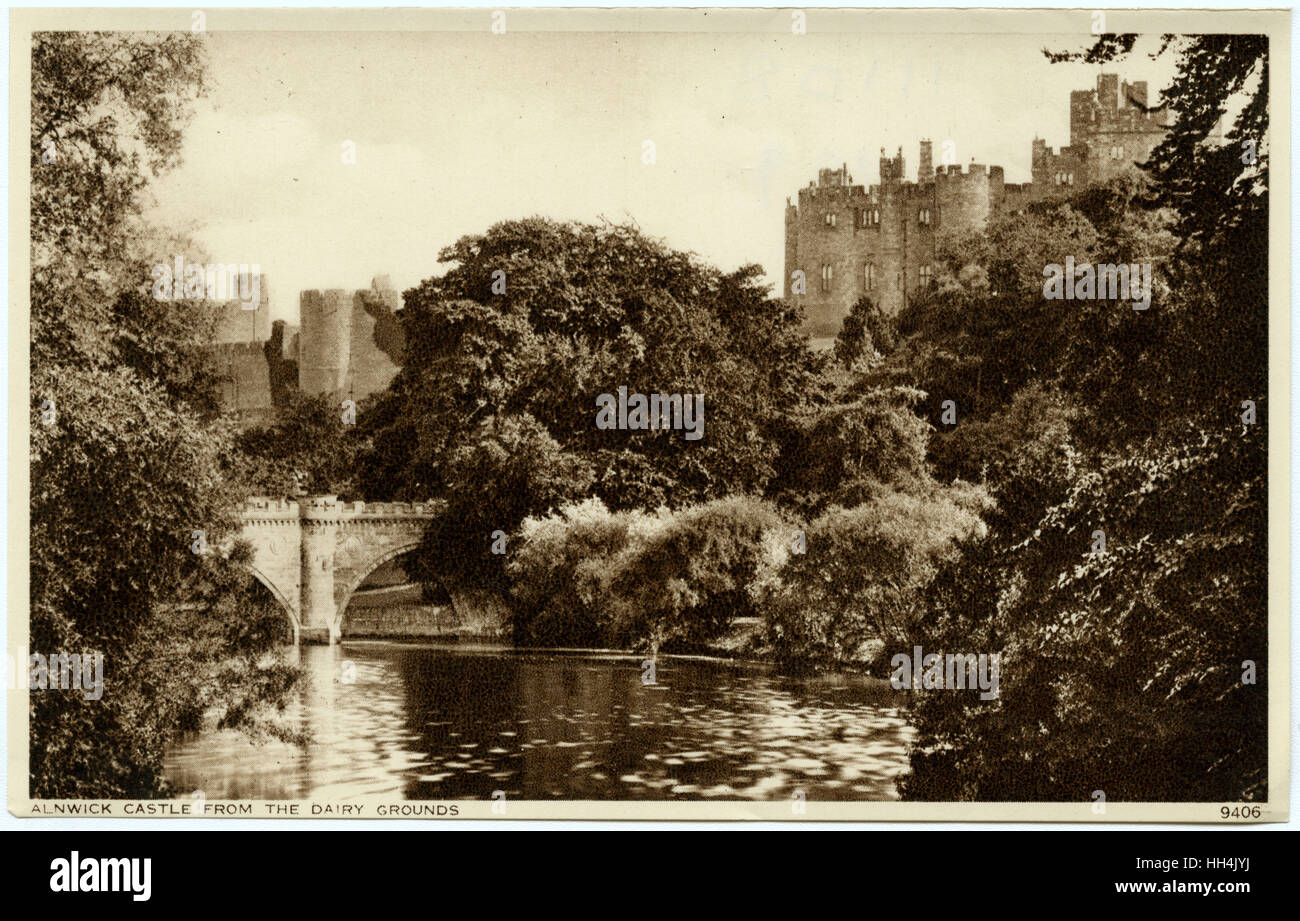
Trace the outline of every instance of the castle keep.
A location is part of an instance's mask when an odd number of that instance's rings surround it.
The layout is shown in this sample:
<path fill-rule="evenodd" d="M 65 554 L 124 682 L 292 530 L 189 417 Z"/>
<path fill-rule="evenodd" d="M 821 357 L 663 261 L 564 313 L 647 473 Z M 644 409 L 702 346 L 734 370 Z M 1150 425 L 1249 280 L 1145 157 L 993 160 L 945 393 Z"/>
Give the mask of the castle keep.
<path fill-rule="evenodd" d="M 854 185 L 846 166 L 819 169 L 817 181 L 798 191 L 797 204 L 786 199 L 784 297 L 805 309 L 805 331 L 814 339 L 836 336 L 852 304 L 866 294 L 888 314 L 897 314 L 917 290 L 930 284 L 934 270 L 936 234 L 981 231 L 990 216 L 1020 212 L 1030 203 L 1066 195 L 1078 188 L 1103 182 L 1146 160 L 1172 124 L 1167 110 L 1147 111 L 1148 84 L 1120 82 L 1117 75 L 1100 74 L 1095 89 L 1070 92 L 1070 145 L 1057 151 L 1034 138 L 1031 151 L 1031 183 L 1005 183 L 1003 167 L 972 163 L 965 170 L 954 164 L 934 166 L 932 141 L 920 140 L 916 182 L 906 180 L 902 149 L 892 158 L 881 151 L 878 185 Z"/>
<path fill-rule="evenodd" d="M 386 276 L 377 276 L 369 289 L 350 291 L 339 289 L 300 292 L 298 325 L 270 321 L 266 280 L 262 277 L 257 310 L 242 310 L 239 301 L 220 304 L 213 355 L 225 405 L 236 412 L 242 425 L 268 425 L 293 388 L 308 394 L 358 401 L 388 386 L 401 364 L 404 346 L 402 329 L 396 314 L 402 298 Z"/>

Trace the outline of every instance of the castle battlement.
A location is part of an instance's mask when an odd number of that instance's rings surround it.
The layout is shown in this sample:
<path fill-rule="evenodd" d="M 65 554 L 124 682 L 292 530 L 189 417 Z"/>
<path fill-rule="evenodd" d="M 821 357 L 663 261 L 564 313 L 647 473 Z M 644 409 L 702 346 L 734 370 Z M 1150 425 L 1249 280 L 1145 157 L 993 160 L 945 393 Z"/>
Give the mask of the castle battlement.
<path fill-rule="evenodd" d="M 276 499 L 265 497 L 251 497 L 246 500 L 241 516 L 245 520 L 271 521 L 276 520 L 290 521 L 296 523 L 300 517 L 300 510 L 297 502 L 289 499 Z"/>
<path fill-rule="evenodd" d="M 915 182 L 905 178 L 906 166 L 901 147 L 893 157 L 880 150 L 879 184 L 855 186 L 846 166 L 819 169 L 817 179 L 799 190 L 796 203 L 787 198 L 784 296 L 805 311 L 805 330 L 815 338 L 833 338 L 852 305 L 865 295 L 888 313 L 898 313 L 918 291 L 934 281 L 936 230 L 979 233 L 992 215 L 1019 212 L 1036 202 L 1054 199 L 1108 179 L 1147 161 L 1167 132 L 1172 113 L 1148 106 L 1148 84 L 1121 82 L 1116 74 L 1101 74 L 1095 88 L 1070 93 L 1070 145 L 1051 149 L 1043 139 L 1033 138 L 1031 149 L 1031 182 L 1007 184 L 1003 166 L 978 163 L 933 165 L 933 141 L 921 138 Z"/>
<path fill-rule="evenodd" d="M 996 165 L 992 166 L 976 163 L 971 163 L 963 171 L 963 167 L 957 164 L 951 164 L 945 167 L 942 165 L 935 169 L 935 182 L 940 182 L 956 180 L 963 181 L 979 181 L 999 178 L 1004 175 L 1004 168 Z"/>
<path fill-rule="evenodd" d="M 360 501 L 352 503 L 351 515 L 355 517 L 376 518 L 409 518 L 413 517 L 428 518 L 435 514 L 435 504 L 431 499 L 423 502 L 373 502 L 369 503 Z"/>

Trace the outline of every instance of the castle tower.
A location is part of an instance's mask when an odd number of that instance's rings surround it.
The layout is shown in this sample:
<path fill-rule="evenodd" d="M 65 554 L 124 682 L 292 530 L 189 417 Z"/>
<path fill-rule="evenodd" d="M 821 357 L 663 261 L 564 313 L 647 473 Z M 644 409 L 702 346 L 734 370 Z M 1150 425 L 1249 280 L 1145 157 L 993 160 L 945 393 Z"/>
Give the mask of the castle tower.
<path fill-rule="evenodd" d="M 220 265 L 209 279 L 211 289 L 204 300 L 214 314 L 213 343 L 237 343 L 264 342 L 269 338 L 271 327 L 267 276 L 263 273 L 230 271 L 222 272 Z"/>
<path fill-rule="evenodd" d="M 959 165 L 952 165 L 938 175 L 936 182 L 936 198 L 944 226 L 948 228 L 977 232 L 983 228 L 988 218 L 992 204 L 989 179 L 985 165 L 972 163 L 964 174 Z"/>
<path fill-rule="evenodd" d="M 353 296 L 342 288 L 323 291 L 303 291 L 300 296 L 300 316 L 299 387 L 302 392 L 313 395 L 337 395 L 346 392 L 351 345 L 353 306 Z"/>
<path fill-rule="evenodd" d="M 932 142 L 928 139 L 923 139 L 919 143 L 918 183 L 926 183 L 934 180 L 934 172 L 932 158 Z"/>
<path fill-rule="evenodd" d="M 893 181 L 902 181 L 904 177 L 904 169 L 905 165 L 901 147 L 894 158 L 886 158 L 884 148 L 881 149 L 880 164 L 880 182 L 885 183 Z"/>

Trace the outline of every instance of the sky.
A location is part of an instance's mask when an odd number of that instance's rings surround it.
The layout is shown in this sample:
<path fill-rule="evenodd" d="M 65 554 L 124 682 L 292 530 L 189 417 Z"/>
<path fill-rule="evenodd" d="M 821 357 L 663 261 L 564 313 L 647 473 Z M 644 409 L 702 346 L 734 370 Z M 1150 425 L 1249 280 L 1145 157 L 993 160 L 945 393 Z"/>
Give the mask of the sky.
<path fill-rule="evenodd" d="M 482 233 L 498 221 L 537 215 L 579 221 L 634 221 L 643 231 L 726 270 L 758 262 L 779 295 L 786 198 L 816 178 L 818 168 L 847 164 L 856 184 L 876 183 L 880 150 L 903 148 L 908 179 L 915 179 L 918 140 L 954 141 L 957 162 L 1004 166 L 1007 182 L 1029 181 L 1031 139 L 1038 135 L 1055 148 L 1068 145 L 1068 92 L 1095 86 L 1097 65 L 1049 64 L 1040 49 L 1082 49 L 1091 35 L 968 35 L 584 33 L 478 33 L 210 32 L 209 91 L 186 129 L 182 165 L 155 182 L 152 219 L 187 230 L 213 261 L 257 264 L 267 276 L 272 317 L 296 321 L 299 290 L 313 288 L 364 288 L 375 275 L 387 274 L 400 291 L 445 271 L 437 252 L 463 235 Z M 1170 80 L 1171 64 L 1138 54 L 1108 71 L 1150 81 L 1152 96 Z"/>

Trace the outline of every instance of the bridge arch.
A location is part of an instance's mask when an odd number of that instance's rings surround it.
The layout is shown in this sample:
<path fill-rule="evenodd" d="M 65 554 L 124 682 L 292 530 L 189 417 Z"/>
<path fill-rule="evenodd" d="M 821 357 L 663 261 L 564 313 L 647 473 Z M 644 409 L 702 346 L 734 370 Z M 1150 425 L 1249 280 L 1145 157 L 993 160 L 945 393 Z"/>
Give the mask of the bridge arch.
<path fill-rule="evenodd" d="M 292 601 L 268 576 L 252 564 L 245 564 L 245 569 L 257 579 L 270 593 L 296 629 L 299 625 L 298 614 Z"/>
<path fill-rule="evenodd" d="M 365 557 L 363 562 L 349 565 L 352 575 L 340 583 L 336 598 L 336 632 L 341 636 L 348 608 L 355 594 L 365 580 L 386 563 L 419 549 L 422 542 L 422 535 L 393 546 L 373 555 Z M 462 615 L 461 607 L 450 592 L 446 591 L 444 586 L 444 592 L 454 613 L 458 616 Z"/>
<path fill-rule="evenodd" d="M 260 584 L 268 590 L 280 609 L 288 618 L 296 644 L 299 636 L 300 628 L 299 614 L 294 603 L 276 583 L 253 564 L 247 563 L 243 566 Z"/>
<path fill-rule="evenodd" d="M 340 626 L 346 607 L 361 584 L 381 566 L 399 557 L 418 549 L 421 543 L 420 537 L 393 547 L 366 559 L 355 567 L 355 574 L 342 585 L 337 597 Z"/>

